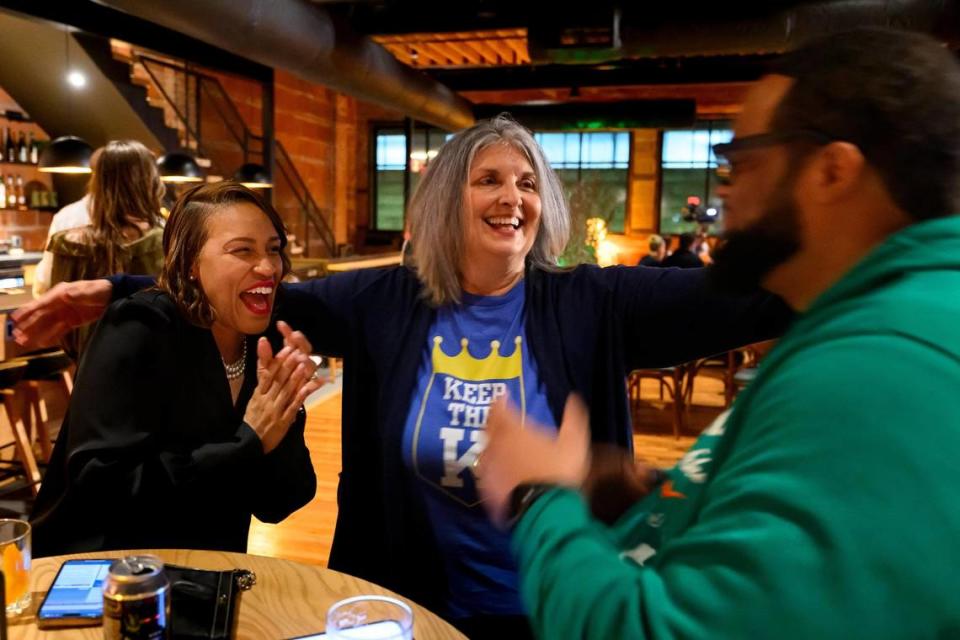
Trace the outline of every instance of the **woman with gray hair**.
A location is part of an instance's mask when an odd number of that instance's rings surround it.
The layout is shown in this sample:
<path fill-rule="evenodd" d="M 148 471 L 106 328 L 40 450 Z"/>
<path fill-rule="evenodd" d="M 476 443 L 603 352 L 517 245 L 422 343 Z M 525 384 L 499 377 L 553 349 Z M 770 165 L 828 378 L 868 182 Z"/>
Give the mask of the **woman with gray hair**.
<path fill-rule="evenodd" d="M 564 270 L 556 265 L 569 233 L 569 218 L 559 182 L 529 131 L 503 115 L 458 133 L 440 149 L 412 199 L 410 213 L 414 266 L 349 272 L 282 288 L 277 314 L 303 331 L 320 352 L 344 359 L 342 444 L 343 465 L 338 492 L 339 513 L 329 567 L 381 584 L 444 614 L 471 638 L 529 636 L 507 534 L 491 525 L 481 506 L 471 466 L 483 448 L 485 419 L 492 402 L 506 395 L 528 418 L 556 427 L 569 392 L 578 391 L 589 405 L 593 440 L 632 449 L 632 435 L 624 377 L 632 369 L 671 365 L 770 337 L 780 331 L 790 315 L 783 304 L 767 296 L 723 297 L 708 290 L 703 271 L 584 266 Z M 18 315 L 19 331 L 35 336 L 64 316 L 68 301 L 84 300 L 87 318 L 109 298 L 109 281 L 53 292 Z M 144 281 L 124 276 L 112 279 L 116 294 L 125 295 Z"/>

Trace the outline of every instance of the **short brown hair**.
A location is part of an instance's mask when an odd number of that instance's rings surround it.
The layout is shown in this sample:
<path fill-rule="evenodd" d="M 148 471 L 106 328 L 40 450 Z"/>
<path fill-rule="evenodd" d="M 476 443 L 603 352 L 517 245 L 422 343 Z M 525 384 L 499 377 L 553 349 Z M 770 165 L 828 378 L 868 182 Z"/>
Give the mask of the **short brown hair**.
<path fill-rule="evenodd" d="M 165 257 L 163 269 L 157 281 L 158 288 L 170 295 L 183 315 L 196 326 L 210 327 L 215 319 L 215 314 L 204 292 L 195 280 L 191 279 L 191 272 L 207 239 L 207 221 L 211 215 L 228 205 L 246 203 L 254 205 L 269 218 L 280 238 L 280 254 L 282 262 L 282 277 L 290 271 L 291 263 L 286 251 L 287 242 L 285 226 L 276 210 L 252 190 L 236 182 L 224 181 L 194 187 L 182 195 L 174 205 L 164 230 L 163 245 Z"/>

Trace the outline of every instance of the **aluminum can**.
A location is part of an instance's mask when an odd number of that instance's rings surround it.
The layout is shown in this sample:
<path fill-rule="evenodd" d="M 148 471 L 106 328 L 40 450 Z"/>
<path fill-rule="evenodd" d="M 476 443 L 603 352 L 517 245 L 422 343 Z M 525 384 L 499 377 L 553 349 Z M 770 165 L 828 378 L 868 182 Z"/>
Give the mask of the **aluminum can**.
<path fill-rule="evenodd" d="M 170 585 L 161 559 L 151 555 L 127 556 L 111 564 L 103 591 L 103 636 L 105 640 L 167 640 L 171 638 L 170 615 Z"/>

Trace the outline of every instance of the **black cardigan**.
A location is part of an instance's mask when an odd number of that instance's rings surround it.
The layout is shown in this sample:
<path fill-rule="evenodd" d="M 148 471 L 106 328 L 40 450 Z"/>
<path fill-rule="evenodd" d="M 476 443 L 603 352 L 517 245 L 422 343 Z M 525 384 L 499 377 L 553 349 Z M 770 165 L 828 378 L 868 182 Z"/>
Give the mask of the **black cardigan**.
<path fill-rule="evenodd" d="M 338 491 L 339 512 L 329 567 L 388 587 L 434 610 L 443 611 L 447 587 L 442 565 L 417 487 L 402 463 L 402 435 L 420 359 L 435 312 L 421 297 L 421 286 L 413 270 L 401 267 L 355 271 L 282 287 L 277 314 L 305 333 L 317 352 L 344 358 L 342 437 L 342 469 Z M 569 392 L 581 392 L 589 407 L 593 440 L 632 448 L 632 432 L 624 378 L 631 369 L 668 366 L 780 335 L 793 315 L 779 299 L 764 294 L 735 298 L 714 293 L 707 285 L 705 269 L 690 270 L 583 266 L 563 273 L 529 269 L 526 282 L 526 333 L 555 416 L 560 417 Z M 115 296 L 125 295 L 150 280 L 132 277 L 115 277 Z"/>
<path fill-rule="evenodd" d="M 248 338 L 247 375 L 234 408 L 220 356 L 210 331 L 187 324 L 166 294 L 147 290 L 111 305 L 95 332 L 78 370 L 76 385 L 33 514 L 33 550 L 39 556 L 98 550 L 140 548 L 184 548 L 246 551 L 251 514 L 266 522 L 278 522 L 313 498 L 317 483 L 303 436 L 305 415 L 302 409 L 280 446 L 265 456 L 259 439 L 242 418 L 256 383 L 256 338 Z"/>

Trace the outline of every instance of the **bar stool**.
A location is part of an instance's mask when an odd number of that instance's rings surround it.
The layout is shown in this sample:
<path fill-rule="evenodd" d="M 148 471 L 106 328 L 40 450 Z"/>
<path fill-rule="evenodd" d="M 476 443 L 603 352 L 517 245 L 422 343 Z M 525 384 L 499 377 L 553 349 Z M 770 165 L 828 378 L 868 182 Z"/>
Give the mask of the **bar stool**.
<path fill-rule="evenodd" d="M 15 393 L 14 388 L 26 372 L 29 366 L 24 362 L 18 361 L 0 362 L 0 399 L 13 435 L 17 457 L 22 465 L 27 481 L 34 496 L 38 493 L 41 478 L 37 462 L 32 449 L 32 444 L 14 402 Z"/>
<path fill-rule="evenodd" d="M 48 462 L 51 456 L 53 443 L 48 425 L 49 418 L 47 408 L 41 393 L 41 383 L 52 383 L 63 393 L 65 401 L 69 402 L 73 387 L 73 380 L 70 371 L 72 361 L 62 350 L 28 355 L 16 360 L 27 365 L 22 379 L 26 390 L 26 397 L 29 407 L 25 422 L 28 434 L 33 435 L 33 425 L 36 424 L 36 436 L 39 443 L 43 462 Z"/>

